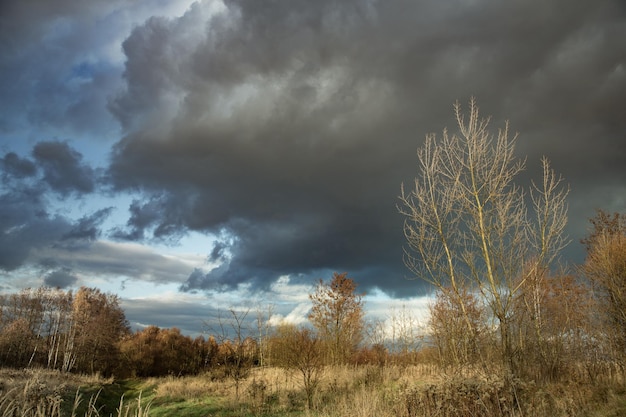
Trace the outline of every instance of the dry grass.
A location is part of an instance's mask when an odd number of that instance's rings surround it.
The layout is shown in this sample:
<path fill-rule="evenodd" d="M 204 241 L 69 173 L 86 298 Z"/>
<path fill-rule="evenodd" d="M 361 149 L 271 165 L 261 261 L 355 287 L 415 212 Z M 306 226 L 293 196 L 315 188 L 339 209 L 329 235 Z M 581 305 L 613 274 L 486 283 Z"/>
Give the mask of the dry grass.
<path fill-rule="evenodd" d="M 530 382 L 508 380 L 475 372 L 448 374 L 439 371 L 435 367 L 423 366 L 341 366 L 324 368 L 314 399 L 314 410 L 305 412 L 306 400 L 299 373 L 276 368 L 256 368 L 240 387 L 238 399 L 232 380 L 210 375 L 177 378 L 171 377 L 132 381 L 140 387 L 154 386 L 152 402 L 140 398 L 122 399 L 113 412 L 102 413 L 96 406 L 97 394 L 87 398 L 79 394 L 78 386 L 101 387 L 112 382 L 103 378 L 78 376 L 45 371 L 22 371 L 0 370 L 0 417 L 37 417 L 86 416 L 147 417 L 153 410 L 155 415 L 173 415 L 160 413 L 159 407 L 172 403 L 184 403 L 190 413 L 200 404 L 212 404 L 209 414 L 223 409 L 223 415 L 260 416 L 280 416 L 303 415 L 325 417 L 412 417 L 430 416 L 441 417 L 481 416 L 490 417 L 555 416 L 606 417 L 626 414 L 626 388 L 617 381 L 596 384 L 575 382 L 538 385 Z M 71 403 L 61 406 L 64 398 Z"/>
<path fill-rule="evenodd" d="M 112 382 L 112 378 L 106 379 L 97 374 L 93 375 L 80 375 L 64 373 L 56 370 L 32 369 L 18 369 L 0 368 L 0 393 L 16 387 L 23 387 L 28 384 L 32 385 L 37 382 L 41 383 L 45 383 L 44 385 L 59 387 L 94 385 L 101 385 Z"/>
<path fill-rule="evenodd" d="M 111 383 L 112 379 L 105 379 L 97 375 L 87 376 L 62 373 L 58 371 L 35 369 L 18 370 L 0 369 L 0 417 L 60 417 L 65 416 L 78 417 L 78 408 L 87 410 L 82 414 L 86 417 L 100 417 L 101 409 L 96 406 L 98 394 L 93 395 L 86 399 L 80 392 L 80 387 L 100 387 Z M 117 417 L 147 417 L 151 405 L 142 400 L 141 395 L 137 400 L 124 403 L 123 396 L 117 408 Z M 66 405 L 68 394 L 73 397 L 72 405 Z"/>
<path fill-rule="evenodd" d="M 165 398 L 188 399 L 197 398 L 211 392 L 216 392 L 217 384 L 216 384 L 205 377 L 194 376 L 192 377 L 186 377 L 183 379 L 171 377 L 164 378 L 162 379 L 152 378 L 147 381 L 147 384 L 156 386 L 155 391 L 156 397 Z"/>
<path fill-rule="evenodd" d="M 322 374 L 314 400 L 315 415 L 325 417 L 376 416 L 380 417 L 430 415 L 421 413 L 418 409 L 425 404 L 418 402 L 424 392 L 426 396 L 435 387 L 449 396 L 454 396 L 454 390 L 463 385 L 445 384 L 448 376 L 437 372 L 435 366 L 423 365 L 415 366 L 340 366 L 326 367 Z M 154 379 L 149 383 L 157 386 L 156 398 L 176 400 L 180 399 L 191 400 L 209 396 L 221 398 L 223 406 L 232 408 L 246 404 L 250 414 L 259 414 L 270 411 L 279 414 L 305 409 L 306 397 L 303 391 L 300 374 L 279 368 L 256 368 L 240 388 L 240 398 L 236 396 L 233 382 L 228 379 L 213 379 L 208 375 L 195 377 Z M 489 382 L 485 381 L 482 385 L 488 392 Z M 464 397 L 460 397 L 456 405 L 461 405 Z M 436 410 L 439 405 L 430 406 L 431 411 Z M 444 404 L 443 407 L 449 407 L 455 404 Z"/>

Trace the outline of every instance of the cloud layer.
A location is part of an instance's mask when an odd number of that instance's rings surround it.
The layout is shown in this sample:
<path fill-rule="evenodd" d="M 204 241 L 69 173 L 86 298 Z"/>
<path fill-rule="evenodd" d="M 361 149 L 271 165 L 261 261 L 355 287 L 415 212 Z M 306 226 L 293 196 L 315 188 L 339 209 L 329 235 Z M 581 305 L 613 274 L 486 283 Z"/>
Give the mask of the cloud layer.
<path fill-rule="evenodd" d="M 185 288 L 202 288 L 251 281 L 262 285 L 285 273 L 310 274 L 323 269 L 353 271 L 367 286 L 378 285 L 392 291 L 405 287 L 400 259 L 401 227 L 394 206 L 399 184 L 412 178 L 415 151 L 424 134 L 452 124 L 451 103 L 474 96 L 497 123 L 508 117 L 521 132 L 520 149 L 535 159 L 545 153 L 571 182 L 581 185 L 572 195 L 576 197 L 598 182 L 616 186 L 623 182 L 626 87 L 624 8 L 617 2 L 586 3 L 517 1 L 506 5 L 494 1 L 416 2 L 317 1 L 259 3 L 252 1 L 230 1 L 224 11 L 206 20 L 205 4 L 197 4 L 181 19 L 152 19 L 134 30 L 125 43 L 127 89 L 111 104 L 126 134 L 116 146 L 109 172 L 118 190 L 138 187 L 159 196 L 157 216 L 153 200 L 135 209 L 130 225 L 137 231 L 149 224 L 159 231 L 178 230 L 182 227 L 233 236 L 230 260 L 204 277 L 192 275 Z"/>
<path fill-rule="evenodd" d="M 87 260 L 130 242 L 174 242 L 191 230 L 214 236 L 215 244 L 202 250 L 216 269 L 174 268 L 181 291 L 222 291 L 247 286 L 266 291 L 283 275 L 308 284 L 335 271 L 347 271 L 366 289 L 377 287 L 393 295 L 414 295 L 422 288 L 408 279 L 401 260 L 402 228 L 395 206 L 401 182 L 411 181 L 416 171 L 415 151 L 427 133 L 454 127 L 452 104 L 475 96 L 485 115 L 492 114 L 495 129 L 507 118 L 519 133 L 518 154 L 530 157 L 522 182 L 538 175 L 539 156 L 546 155 L 572 186 L 570 235 L 576 240 L 585 234 L 586 220 L 596 207 L 624 212 L 626 173 L 626 6 L 620 0 L 584 1 L 409 0 L 284 1 L 228 0 L 195 2 L 183 13 L 148 13 L 158 1 L 137 2 L 133 7 L 123 2 L 66 3 L 53 9 L 42 4 L 27 11 L 18 1 L 2 6 L 3 72 L 0 129 L 7 144 L 1 163 L 3 181 L 0 268 L 10 272 L 33 261 L 33 253 L 55 252 L 59 265 L 44 278 L 51 283 L 75 283 L 77 265 L 116 274 L 118 266 L 110 259 L 96 267 Z M 50 208 L 65 201 L 84 202 L 119 195 L 134 195 L 129 208 L 104 203 L 73 218 Z M 123 275 L 162 276 L 139 261 Z M 9 139 L 30 127 L 44 136 L 21 143 Z M 82 253 L 80 261 L 68 266 L 70 251 Z M 109 227 L 114 212 L 128 216 Z M 580 248 L 573 247 L 568 254 L 580 261 Z M 54 139 L 61 132 L 74 140 Z"/>

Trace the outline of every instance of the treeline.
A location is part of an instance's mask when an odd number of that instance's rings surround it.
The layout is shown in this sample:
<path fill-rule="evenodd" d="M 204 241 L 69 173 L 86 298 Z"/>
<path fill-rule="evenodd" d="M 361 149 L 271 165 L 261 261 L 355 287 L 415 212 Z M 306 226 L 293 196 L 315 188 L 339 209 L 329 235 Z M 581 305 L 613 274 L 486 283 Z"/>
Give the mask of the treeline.
<path fill-rule="evenodd" d="M 186 375 L 197 374 L 217 365 L 230 363 L 230 349 L 226 340 L 221 345 L 213 338 L 198 337 L 194 339 L 181 333 L 177 328 L 163 329 L 153 326 L 134 332 L 130 329 L 117 295 L 103 293 L 99 289 L 82 287 L 75 292 L 42 287 L 35 289 L 25 289 L 18 293 L 0 295 L 0 366 L 17 368 L 40 367 L 68 372 L 124 376 L 139 376 Z M 245 345 L 254 346 L 255 342 L 248 340 Z M 246 350 L 246 358 L 255 356 Z"/>
<path fill-rule="evenodd" d="M 210 371 L 215 377 L 230 377 L 237 381 L 244 379 L 252 366 L 269 365 L 298 367 L 303 349 L 309 349 L 306 366 L 329 364 L 382 364 L 391 361 L 415 362 L 418 354 L 408 348 L 411 344 L 407 324 L 408 310 L 392 316 L 395 339 L 390 339 L 390 347 L 399 346 L 395 354 L 389 353 L 384 345 L 384 337 L 377 326 L 365 327 L 362 294 L 356 294 L 356 283 L 345 274 L 335 274 L 330 282 L 320 281 L 311 296 L 313 307 L 309 317 L 313 328 L 300 328 L 287 324 L 273 327 L 268 324 L 272 314 L 271 306 L 265 315 L 258 310 L 255 318 L 247 311 L 228 310 L 218 317 L 209 337 L 183 335 L 178 328 L 160 328 L 152 325 L 132 333 L 127 321 L 118 296 L 102 292 L 98 289 L 82 287 L 75 292 L 45 287 L 23 290 L 18 293 L 0 295 L 0 366 L 17 368 L 38 367 L 76 373 L 99 373 L 103 375 L 150 377 L 169 375 L 194 375 Z M 364 343 L 368 333 L 373 343 Z"/>
<path fill-rule="evenodd" d="M 118 365 L 119 354 L 118 342 L 129 333 L 129 328 L 117 296 L 103 293 L 95 288 L 80 288 L 76 293 L 42 287 L 37 289 L 27 289 L 16 294 L 0 295 L 0 364 L 4 366 L 19 367 L 41 366 L 46 368 L 85 373 L 101 372 L 109 375 Z"/>

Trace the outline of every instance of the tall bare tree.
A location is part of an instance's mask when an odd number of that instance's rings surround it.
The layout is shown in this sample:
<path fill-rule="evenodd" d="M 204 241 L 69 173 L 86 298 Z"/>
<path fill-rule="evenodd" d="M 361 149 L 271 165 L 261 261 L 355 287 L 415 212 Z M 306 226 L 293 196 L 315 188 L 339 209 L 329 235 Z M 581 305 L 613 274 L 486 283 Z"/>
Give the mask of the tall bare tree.
<path fill-rule="evenodd" d="M 356 349 L 363 338 L 364 325 L 363 316 L 364 316 L 362 294 L 356 294 L 356 283 L 344 273 L 334 273 L 331 282 L 325 283 L 322 279 L 318 283 L 315 292 L 309 295 L 313 305 L 308 317 L 327 347 L 330 363 L 345 363 Z"/>
<path fill-rule="evenodd" d="M 526 279 L 518 279 L 524 272 L 549 267 L 567 242 L 563 234 L 567 218 L 566 198 L 568 190 L 562 186 L 562 180 L 551 170 L 547 159 L 542 159 L 543 177 L 541 183 L 532 185 L 528 204 L 524 191 L 514 181 L 526 164 L 514 155 L 516 136 L 510 137 L 508 123 L 494 134 L 489 129 L 490 118 L 480 118 L 477 103 L 471 99 L 468 114 L 464 115 L 458 102 L 454 107 L 459 133 L 450 135 L 446 129 L 439 139 L 435 134 L 428 134 L 424 144 L 418 151 L 418 174 L 410 191 L 401 188 L 399 211 L 405 216 L 404 231 L 407 243 L 404 260 L 407 266 L 414 274 L 448 295 L 459 307 L 468 332 L 472 334 L 474 328 L 462 295 L 467 291 L 479 293 L 497 323 L 499 330 L 499 347 L 505 369 L 514 373 L 514 349 L 511 333 L 511 315 L 513 298 Z"/>

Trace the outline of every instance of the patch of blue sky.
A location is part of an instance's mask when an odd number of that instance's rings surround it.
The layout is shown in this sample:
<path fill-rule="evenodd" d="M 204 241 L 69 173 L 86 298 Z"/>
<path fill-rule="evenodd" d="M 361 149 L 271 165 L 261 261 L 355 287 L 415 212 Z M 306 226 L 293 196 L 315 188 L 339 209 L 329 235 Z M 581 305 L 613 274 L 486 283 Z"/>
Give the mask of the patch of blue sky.
<path fill-rule="evenodd" d="M 86 61 L 82 61 L 71 68 L 71 75 L 73 79 L 75 77 L 85 79 L 91 79 L 94 73 L 94 64 Z"/>

